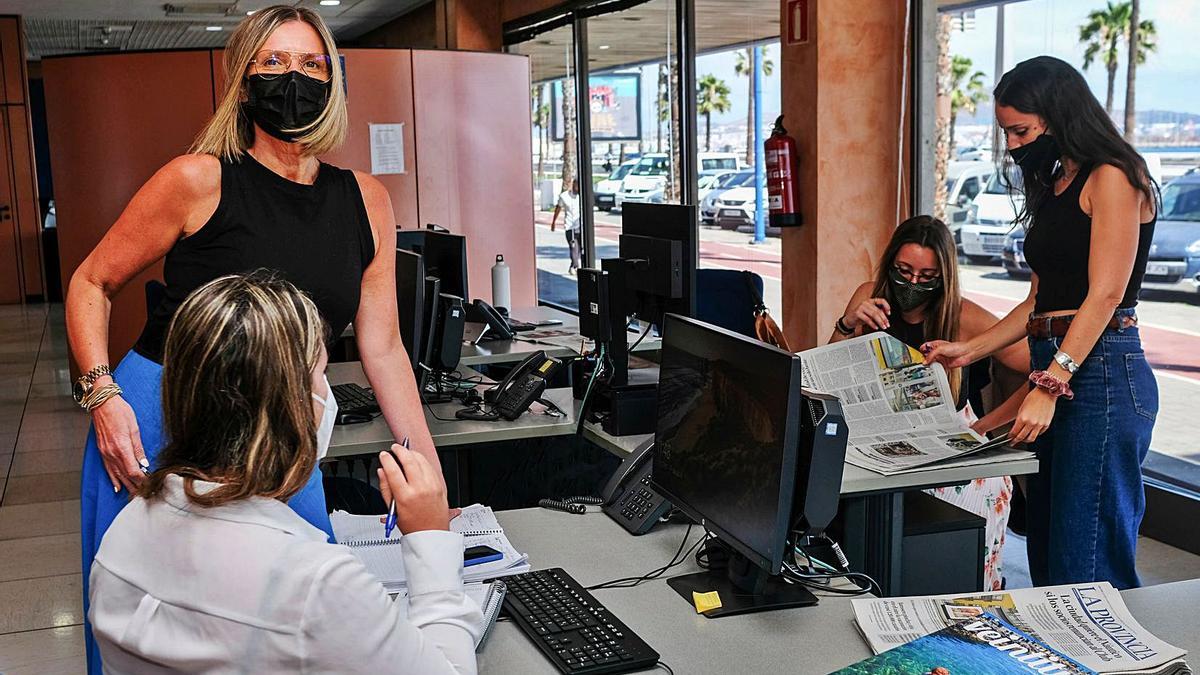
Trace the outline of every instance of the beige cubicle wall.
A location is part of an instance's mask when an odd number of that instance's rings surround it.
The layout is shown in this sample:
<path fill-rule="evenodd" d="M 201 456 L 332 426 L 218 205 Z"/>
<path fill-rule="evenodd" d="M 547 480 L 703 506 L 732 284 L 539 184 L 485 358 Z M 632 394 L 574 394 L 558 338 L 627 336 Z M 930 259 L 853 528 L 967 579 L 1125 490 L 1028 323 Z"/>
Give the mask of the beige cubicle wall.
<path fill-rule="evenodd" d="M 404 123 L 405 174 L 378 176 L 390 193 L 397 226 L 407 229 L 435 223 L 468 237 L 469 281 L 473 296 L 491 299 L 489 268 L 496 253 L 503 253 L 512 269 L 512 294 L 514 306 L 536 305 L 535 256 L 529 130 L 529 72 L 526 58 L 518 55 L 379 49 L 346 49 L 345 54 L 350 132 L 346 144 L 324 160 L 343 167 L 370 172 L 369 123 Z M 52 164 L 56 191 L 63 284 L 111 225 L 138 187 L 172 157 L 184 152 L 211 113 L 224 81 L 220 49 L 47 58 L 44 69 Z M 117 360 L 133 343 L 145 320 L 144 280 L 162 276 L 157 263 L 119 293 L 114 302 L 110 357 Z"/>

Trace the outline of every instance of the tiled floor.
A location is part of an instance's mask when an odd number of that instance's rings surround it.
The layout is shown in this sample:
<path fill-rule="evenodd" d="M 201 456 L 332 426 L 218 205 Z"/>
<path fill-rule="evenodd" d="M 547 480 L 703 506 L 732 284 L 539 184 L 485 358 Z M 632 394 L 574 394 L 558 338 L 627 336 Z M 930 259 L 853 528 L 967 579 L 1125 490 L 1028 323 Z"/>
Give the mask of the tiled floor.
<path fill-rule="evenodd" d="M 66 337 L 62 307 L 57 306 L 0 307 L 0 672 L 5 675 L 75 673 L 84 672 L 78 500 L 81 455 L 89 420 L 70 400 Z M 1139 567 L 1147 584 L 1200 577 L 1200 558 L 1152 540 L 1143 540 L 1139 553 Z M 1012 536 L 1006 548 L 1006 574 L 1012 587 L 1028 586 L 1023 540 Z"/>

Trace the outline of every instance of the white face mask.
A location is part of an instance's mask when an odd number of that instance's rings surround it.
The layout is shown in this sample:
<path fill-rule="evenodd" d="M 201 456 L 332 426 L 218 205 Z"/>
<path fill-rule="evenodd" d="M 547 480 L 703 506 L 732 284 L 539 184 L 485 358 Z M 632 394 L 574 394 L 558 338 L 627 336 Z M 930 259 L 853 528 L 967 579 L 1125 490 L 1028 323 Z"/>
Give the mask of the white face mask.
<path fill-rule="evenodd" d="M 320 462 L 327 454 L 338 411 L 336 399 L 326 377 L 323 376 L 328 396 L 324 399 L 313 392 L 312 398 L 322 404 L 324 409 L 321 421 L 316 432 L 317 448 L 317 461 Z"/>

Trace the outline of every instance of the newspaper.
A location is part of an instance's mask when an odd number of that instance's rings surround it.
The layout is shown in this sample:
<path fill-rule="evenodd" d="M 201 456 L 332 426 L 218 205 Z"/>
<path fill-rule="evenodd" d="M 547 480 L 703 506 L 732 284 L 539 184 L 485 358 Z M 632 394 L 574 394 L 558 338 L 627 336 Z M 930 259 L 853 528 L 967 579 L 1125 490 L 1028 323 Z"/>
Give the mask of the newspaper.
<path fill-rule="evenodd" d="M 990 440 L 971 430 L 967 421 L 957 410 L 945 371 L 940 364 L 927 365 L 919 352 L 886 333 L 878 332 L 801 352 L 802 379 L 804 386 L 829 393 L 840 398 L 849 430 L 846 460 L 851 464 L 886 475 L 918 470 L 936 462 L 941 466 L 978 464 L 990 461 L 996 453 L 974 456 L 968 461 L 967 456 L 1005 447 L 1007 436 Z"/>
<path fill-rule="evenodd" d="M 1141 627 L 1129 612 L 1117 590 L 1106 582 L 1099 582 L 976 594 L 853 600 L 855 623 L 875 654 L 879 653 L 920 638 L 963 620 L 979 617 L 987 612 L 998 616 L 1013 626 L 1090 669 L 1103 674 L 1134 673 L 1173 675 L 1191 673 L 1184 660 L 1185 651 L 1162 641 Z"/>

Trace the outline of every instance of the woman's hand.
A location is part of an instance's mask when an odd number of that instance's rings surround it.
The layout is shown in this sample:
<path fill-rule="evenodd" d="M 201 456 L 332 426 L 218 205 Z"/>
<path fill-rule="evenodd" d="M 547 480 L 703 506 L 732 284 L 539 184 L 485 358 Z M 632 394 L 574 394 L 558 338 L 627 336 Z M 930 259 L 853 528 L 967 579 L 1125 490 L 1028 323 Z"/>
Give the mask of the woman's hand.
<path fill-rule="evenodd" d="M 847 328 L 856 329 L 864 325 L 875 330 L 886 330 L 890 324 L 888 316 L 891 312 L 889 303 L 884 298 L 868 298 L 850 311 L 843 319 L 843 323 Z"/>
<path fill-rule="evenodd" d="M 924 357 L 926 363 L 940 363 L 948 369 L 965 367 L 972 362 L 971 351 L 966 342 L 950 342 L 942 340 L 933 340 L 920 345 L 920 350 Z"/>
<path fill-rule="evenodd" d="M 450 517 L 445 483 L 439 472 L 419 453 L 408 449 L 398 444 L 393 444 L 390 452 L 379 453 L 381 467 L 378 471 L 380 486 L 385 503 L 395 501 L 397 524 L 402 534 L 430 530 L 448 530 Z"/>
<path fill-rule="evenodd" d="M 115 493 L 123 486 L 132 493 L 145 477 L 144 469 L 148 469 L 149 465 L 144 452 L 135 413 L 126 401 L 120 396 L 114 396 L 92 412 L 97 445 Z"/>
<path fill-rule="evenodd" d="M 1009 439 L 1013 442 L 1031 443 L 1046 431 L 1053 418 L 1058 397 L 1053 396 L 1041 388 L 1033 388 L 1022 403 L 1013 426 L 1009 434 Z"/>

